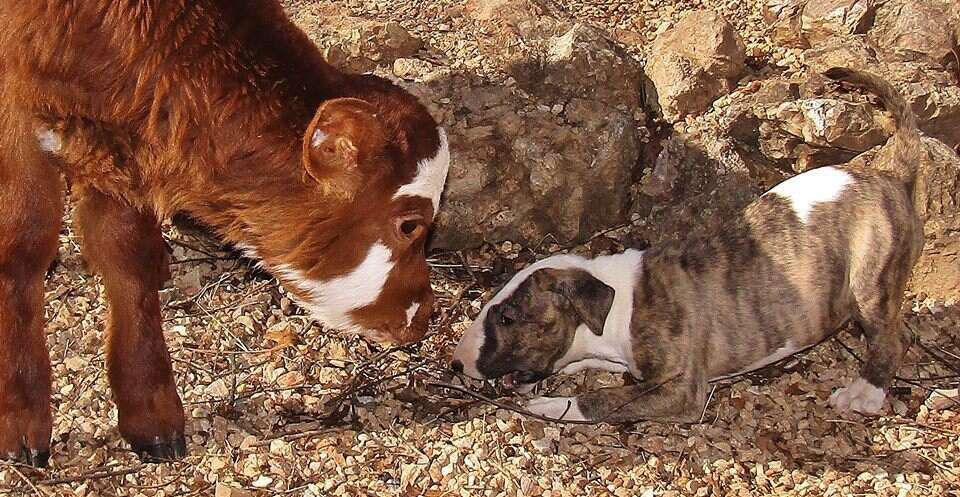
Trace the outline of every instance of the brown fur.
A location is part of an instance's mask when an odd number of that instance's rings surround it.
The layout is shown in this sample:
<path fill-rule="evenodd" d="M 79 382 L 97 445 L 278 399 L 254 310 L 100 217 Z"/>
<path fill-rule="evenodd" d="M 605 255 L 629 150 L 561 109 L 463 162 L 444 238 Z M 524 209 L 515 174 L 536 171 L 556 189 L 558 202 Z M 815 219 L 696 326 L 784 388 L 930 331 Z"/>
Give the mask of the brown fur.
<path fill-rule="evenodd" d="M 59 197 L 46 198 L 35 193 L 60 189 L 62 182 L 58 176 L 48 174 L 39 163 L 39 153 L 32 144 L 14 143 L 13 153 L 0 154 L 0 205 L 4 206 L 6 215 L 0 216 L 0 275 L 0 457 L 12 456 L 34 464 L 43 464 L 47 460 L 43 454 L 48 446 L 52 427 L 50 406 L 51 374 L 43 327 L 43 282 L 46 270 L 56 254 L 62 205 Z M 34 158 L 37 162 L 29 162 L 24 166 L 11 162 L 11 157 Z M 14 128 L 3 126 L 6 131 L 17 131 L 15 123 L 7 123 L 0 115 L 0 124 L 13 124 Z"/>
<path fill-rule="evenodd" d="M 286 265 L 317 281 L 345 275 L 361 261 L 367 249 L 379 239 L 392 250 L 396 263 L 378 300 L 350 314 L 357 324 L 400 342 L 418 339 L 425 331 L 433 300 L 424 253 L 425 237 L 434 213 L 429 199 L 392 196 L 399 186 L 415 178 L 418 161 L 434 156 L 440 143 L 436 123 L 414 97 L 379 77 L 344 74 L 325 62 L 309 39 L 286 18 L 276 0 L 144 0 L 135 2 L 104 0 L 0 1 L 0 127 L 0 198 L 7 214 L 0 222 L 0 338 L 0 386 L 0 455 L 46 451 L 49 444 L 49 365 L 42 341 L 42 273 L 55 255 L 62 207 L 60 172 L 67 178 L 79 203 L 77 221 L 88 259 L 103 277 L 110 303 L 109 369 L 123 435 L 136 446 L 175 442 L 183 433 L 183 415 L 161 333 L 156 291 L 165 266 L 158 220 L 182 211 L 215 230 L 229 243 L 255 247 L 268 266 Z M 40 154 L 37 129 L 53 129 L 64 141 L 58 156 Z M 338 141 L 332 152 L 310 148 L 313 128 L 323 125 Z M 412 300 L 422 305 L 408 328 L 404 313 Z M 415 222 L 417 229 L 401 231 L 402 222 Z M 304 298 L 302 288 L 290 290 Z"/>

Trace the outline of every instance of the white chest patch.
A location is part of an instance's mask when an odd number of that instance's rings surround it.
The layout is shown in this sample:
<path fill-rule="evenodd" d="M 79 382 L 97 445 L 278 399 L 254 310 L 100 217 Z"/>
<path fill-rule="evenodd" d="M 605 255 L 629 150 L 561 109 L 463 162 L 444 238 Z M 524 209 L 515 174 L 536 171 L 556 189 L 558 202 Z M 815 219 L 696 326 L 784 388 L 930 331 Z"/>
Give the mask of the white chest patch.
<path fill-rule="evenodd" d="M 302 271 L 281 264 L 273 270 L 279 278 L 301 290 L 306 296 L 303 306 L 310 311 L 311 316 L 331 328 L 347 331 L 360 331 L 350 317 L 349 312 L 373 303 L 379 296 L 395 263 L 392 259 L 393 255 L 390 249 L 381 242 L 377 242 L 369 250 L 363 261 L 351 272 L 342 276 L 328 280 L 318 280 L 307 278 Z"/>
<path fill-rule="evenodd" d="M 814 169 L 793 177 L 779 184 L 763 195 L 775 194 L 789 201 L 800 222 L 807 223 L 814 206 L 821 203 L 835 201 L 845 189 L 853 180 L 850 174 L 840 169 L 828 166 Z"/>
<path fill-rule="evenodd" d="M 421 160 L 418 165 L 417 174 L 411 182 L 400 187 L 393 197 L 394 199 L 405 196 L 426 198 L 431 200 L 434 208 L 434 217 L 439 209 L 440 199 L 445 185 L 450 163 L 450 155 L 447 137 L 443 128 L 438 128 L 440 145 L 436 155 L 432 158 Z"/>

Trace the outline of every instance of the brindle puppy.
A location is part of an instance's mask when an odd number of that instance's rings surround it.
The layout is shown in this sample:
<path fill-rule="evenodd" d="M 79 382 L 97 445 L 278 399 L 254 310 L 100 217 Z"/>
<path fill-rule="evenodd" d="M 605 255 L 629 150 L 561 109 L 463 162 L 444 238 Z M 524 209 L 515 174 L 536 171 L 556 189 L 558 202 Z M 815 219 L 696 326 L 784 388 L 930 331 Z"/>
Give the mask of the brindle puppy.
<path fill-rule="evenodd" d="M 537 398 L 528 404 L 531 411 L 555 418 L 615 422 L 641 420 L 696 421 L 705 402 L 710 380 L 762 367 L 822 341 L 850 319 L 861 325 L 869 348 L 858 380 L 834 393 L 829 401 L 838 411 L 880 412 L 888 388 L 908 345 L 902 330 L 900 307 L 905 286 L 923 243 L 922 225 L 913 206 L 914 175 L 921 147 L 913 113 L 893 87 L 871 75 L 833 68 L 826 76 L 868 88 L 878 95 L 897 122 L 894 144 L 897 171 L 832 167 L 814 169 L 778 184 L 715 235 L 589 260 L 567 255 L 547 258 L 519 273 L 496 295 L 465 334 L 454 355 L 452 368 L 477 379 L 504 377 L 506 383 L 532 383 L 558 371 L 569 373 L 589 367 L 628 372 L 640 380 L 639 384 L 585 393 L 573 398 Z"/>

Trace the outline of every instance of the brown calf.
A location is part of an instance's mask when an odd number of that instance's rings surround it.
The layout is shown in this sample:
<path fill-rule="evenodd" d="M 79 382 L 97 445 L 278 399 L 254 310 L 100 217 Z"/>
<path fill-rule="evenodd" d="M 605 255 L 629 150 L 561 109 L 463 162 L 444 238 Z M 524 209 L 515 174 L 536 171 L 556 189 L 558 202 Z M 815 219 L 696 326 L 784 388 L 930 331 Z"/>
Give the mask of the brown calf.
<path fill-rule="evenodd" d="M 172 459 L 184 455 L 184 416 L 162 334 L 158 290 L 169 273 L 158 220 L 183 211 L 263 262 L 318 320 L 330 327 L 362 333 L 377 340 L 404 341 L 417 340 L 425 332 L 433 301 L 424 247 L 445 180 L 449 157 L 444 134 L 417 99 L 382 78 L 341 73 L 325 62 L 310 41 L 285 16 L 276 0 L 0 1 L 0 203 L 5 209 L 0 219 L 0 454 L 40 466 L 46 462 L 51 431 L 50 370 L 43 329 L 43 276 L 56 252 L 64 176 L 77 202 L 76 225 L 89 265 L 103 277 L 110 308 L 107 362 L 122 435 L 140 455 Z"/>

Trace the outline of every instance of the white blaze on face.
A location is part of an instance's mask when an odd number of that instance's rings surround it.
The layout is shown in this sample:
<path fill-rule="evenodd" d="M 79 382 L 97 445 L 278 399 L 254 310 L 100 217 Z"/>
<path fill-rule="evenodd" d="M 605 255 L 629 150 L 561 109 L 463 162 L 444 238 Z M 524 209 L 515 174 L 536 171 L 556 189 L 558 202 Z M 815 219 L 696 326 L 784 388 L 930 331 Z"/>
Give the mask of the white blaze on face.
<path fill-rule="evenodd" d="M 355 268 L 345 275 L 327 280 L 309 279 L 303 272 L 284 264 L 277 267 L 274 271 L 281 280 L 299 289 L 305 296 L 301 304 L 310 312 L 311 316 L 328 327 L 347 331 L 364 332 L 350 317 L 350 312 L 374 303 L 381 293 L 391 271 L 395 264 L 391 250 L 379 241 L 370 248 L 363 261 Z"/>
<path fill-rule="evenodd" d="M 807 223 L 814 206 L 820 203 L 835 201 L 850 183 L 854 180 L 849 173 L 840 169 L 828 166 L 811 170 L 793 177 L 779 184 L 763 195 L 775 194 L 789 201 L 793 210 L 802 223 Z"/>
<path fill-rule="evenodd" d="M 459 361 L 463 367 L 463 374 L 469 377 L 477 379 L 485 379 L 484 375 L 478 371 L 477 366 L 479 359 L 480 352 L 484 344 L 485 336 L 483 325 L 486 315 L 486 307 L 481 313 L 464 333 L 453 354 L 453 361 Z"/>
<path fill-rule="evenodd" d="M 394 199 L 405 196 L 426 198 L 432 201 L 435 216 L 439 209 L 440 199 L 445 185 L 450 163 L 450 154 L 446 134 L 442 128 L 438 128 L 440 143 L 438 151 L 434 157 L 419 161 L 417 173 L 411 182 L 400 187 L 393 197 Z"/>

